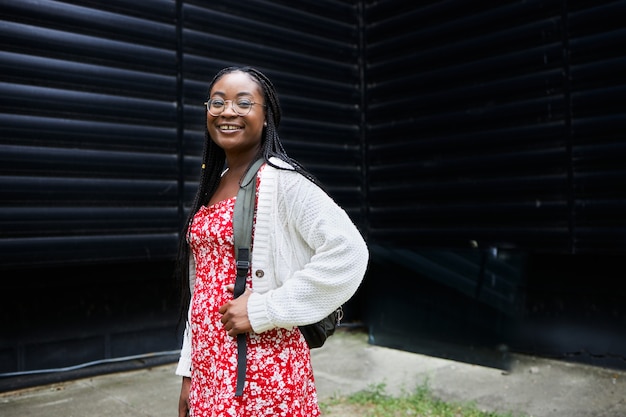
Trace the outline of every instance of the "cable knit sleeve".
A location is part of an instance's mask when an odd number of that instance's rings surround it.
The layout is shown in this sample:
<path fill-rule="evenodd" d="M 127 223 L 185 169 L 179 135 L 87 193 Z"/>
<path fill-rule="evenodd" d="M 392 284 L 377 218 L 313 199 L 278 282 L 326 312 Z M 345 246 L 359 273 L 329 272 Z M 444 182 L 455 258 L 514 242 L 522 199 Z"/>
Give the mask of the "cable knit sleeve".
<path fill-rule="evenodd" d="M 345 211 L 322 190 L 301 175 L 294 172 L 278 170 L 268 166 L 262 175 L 253 252 L 253 292 L 248 301 L 248 313 L 253 330 L 258 333 L 277 327 L 289 328 L 318 321 L 351 298 L 359 287 L 366 271 L 369 255 L 364 239 Z M 262 189 L 266 180 L 266 190 Z M 268 195 L 272 196 L 264 202 Z"/>

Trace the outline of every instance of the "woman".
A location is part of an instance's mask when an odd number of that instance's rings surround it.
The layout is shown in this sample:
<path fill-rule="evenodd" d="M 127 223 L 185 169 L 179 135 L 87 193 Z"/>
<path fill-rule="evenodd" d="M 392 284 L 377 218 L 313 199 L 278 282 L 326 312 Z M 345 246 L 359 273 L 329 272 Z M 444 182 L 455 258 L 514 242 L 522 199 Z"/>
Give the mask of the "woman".
<path fill-rule="evenodd" d="M 179 254 L 179 274 L 188 293 L 183 306 L 188 316 L 177 373 L 183 377 L 179 405 L 179 416 L 290 416 L 313 417 L 320 414 L 308 346 L 297 326 L 319 321 L 354 295 L 366 271 L 368 252 L 364 240 L 345 212 L 321 188 L 314 177 L 287 155 L 277 133 L 281 112 L 275 89 L 269 79 L 258 70 L 248 67 L 229 67 L 220 71 L 209 85 L 203 166 L 200 183 L 187 225 L 186 233 L 182 233 Z M 251 268 L 244 294 L 233 300 L 235 269 L 232 222 L 234 203 L 242 179 L 251 164 L 260 157 L 264 160 L 256 179 L 257 192 Z M 241 395 L 236 395 L 237 369 L 237 337 L 245 333 L 247 347 L 245 384 Z"/>

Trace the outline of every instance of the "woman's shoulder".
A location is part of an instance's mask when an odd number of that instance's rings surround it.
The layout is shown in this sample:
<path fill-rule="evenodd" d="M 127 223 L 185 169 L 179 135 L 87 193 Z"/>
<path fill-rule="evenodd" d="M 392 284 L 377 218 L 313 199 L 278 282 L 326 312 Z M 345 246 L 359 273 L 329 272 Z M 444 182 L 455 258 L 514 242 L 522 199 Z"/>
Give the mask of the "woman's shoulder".
<path fill-rule="evenodd" d="M 284 198 L 283 192 L 287 192 L 288 195 L 299 199 L 303 194 L 308 195 L 312 189 L 321 189 L 304 175 L 296 170 L 294 166 L 288 162 L 279 158 L 272 157 L 266 165 L 262 173 L 262 184 L 265 180 L 267 185 L 274 184 L 269 187 L 274 189 Z"/>
<path fill-rule="evenodd" d="M 266 164 L 274 169 L 281 170 L 295 171 L 293 165 L 286 161 L 280 158 L 276 157 L 270 157 Z"/>
<path fill-rule="evenodd" d="M 270 169 L 273 174 L 280 183 L 293 185 L 298 184 L 306 184 L 307 187 L 312 186 L 317 187 L 317 185 L 306 177 L 303 173 L 299 172 L 294 165 L 280 158 L 272 157 L 266 167 Z"/>
<path fill-rule="evenodd" d="M 286 182 L 297 181 L 300 177 L 304 177 L 298 172 L 297 172 L 294 166 L 288 162 L 282 159 L 276 157 L 272 157 L 265 165 L 265 170 L 273 177 L 278 181 L 283 182 L 288 181 Z"/>

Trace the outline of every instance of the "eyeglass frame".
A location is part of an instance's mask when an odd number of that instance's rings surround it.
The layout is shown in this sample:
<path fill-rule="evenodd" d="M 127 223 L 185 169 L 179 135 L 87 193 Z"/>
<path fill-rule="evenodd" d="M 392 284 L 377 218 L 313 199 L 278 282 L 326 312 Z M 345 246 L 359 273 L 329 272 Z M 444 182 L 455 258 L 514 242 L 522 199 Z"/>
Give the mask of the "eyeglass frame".
<path fill-rule="evenodd" d="M 246 113 L 244 114 L 239 113 L 236 109 L 238 107 L 235 102 L 235 100 L 226 100 L 219 97 L 215 99 L 209 99 L 203 103 L 208 113 L 212 115 L 213 117 L 217 117 L 221 115 L 226 109 L 226 102 L 230 102 L 230 105 L 234 112 L 239 116 L 247 116 L 251 110 L 254 105 L 259 105 L 266 108 L 266 105 L 262 103 L 258 103 L 250 100 L 250 106 Z M 215 100 L 220 100 L 224 102 L 224 109 L 218 114 L 213 114 L 210 109 L 210 103 Z"/>

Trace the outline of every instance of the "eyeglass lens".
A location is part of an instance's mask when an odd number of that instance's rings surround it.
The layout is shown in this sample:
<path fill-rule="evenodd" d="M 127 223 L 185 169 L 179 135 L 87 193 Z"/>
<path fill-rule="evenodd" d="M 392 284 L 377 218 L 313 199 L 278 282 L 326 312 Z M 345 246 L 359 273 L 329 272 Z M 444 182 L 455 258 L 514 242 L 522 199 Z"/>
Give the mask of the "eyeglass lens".
<path fill-rule="evenodd" d="M 234 112 L 241 116 L 244 116 L 248 114 L 255 103 L 248 99 L 228 100 L 224 100 L 220 98 L 210 100 L 206 103 L 207 109 L 211 115 L 216 116 L 221 114 L 226 108 L 226 103 L 230 102 Z"/>

